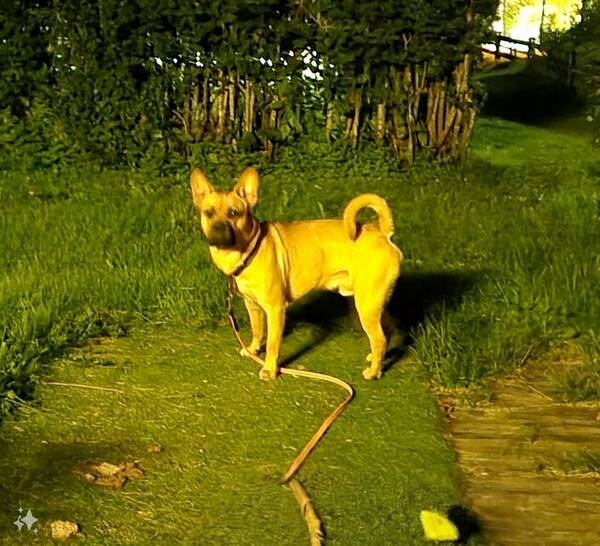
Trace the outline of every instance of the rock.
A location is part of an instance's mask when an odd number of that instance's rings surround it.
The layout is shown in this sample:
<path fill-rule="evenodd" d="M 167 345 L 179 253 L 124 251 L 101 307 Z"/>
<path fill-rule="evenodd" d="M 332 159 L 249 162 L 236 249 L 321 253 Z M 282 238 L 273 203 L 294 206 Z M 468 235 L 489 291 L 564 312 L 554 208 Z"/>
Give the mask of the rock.
<path fill-rule="evenodd" d="M 121 488 L 128 479 L 134 479 L 142 477 L 144 474 L 143 470 L 138 466 L 138 461 L 124 463 L 118 466 L 111 463 L 105 462 L 99 464 L 89 463 L 75 469 L 74 472 L 89 482 L 102 486 L 111 487 L 117 489 Z"/>
<path fill-rule="evenodd" d="M 147 452 L 152 454 L 156 454 L 161 452 L 163 451 L 163 447 L 158 443 L 157 442 L 153 442 L 147 446 Z"/>
<path fill-rule="evenodd" d="M 79 532 L 79 528 L 77 524 L 73 522 L 67 521 L 62 521 L 58 520 L 50 523 L 51 531 L 51 535 L 53 539 L 60 540 L 65 540 L 75 535 Z"/>
<path fill-rule="evenodd" d="M 120 469 L 120 467 L 107 462 L 103 462 L 95 467 L 96 473 L 103 477 L 109 477 L 115 475 Z"/>

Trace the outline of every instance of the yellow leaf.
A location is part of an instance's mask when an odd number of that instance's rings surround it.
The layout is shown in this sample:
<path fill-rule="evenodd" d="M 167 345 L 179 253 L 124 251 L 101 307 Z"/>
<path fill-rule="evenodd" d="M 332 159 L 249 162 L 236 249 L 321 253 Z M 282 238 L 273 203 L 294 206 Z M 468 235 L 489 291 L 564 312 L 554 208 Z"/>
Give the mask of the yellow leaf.
<path fill-rule="evenodd" d="M 436 541 L 456 541 L 459 537 L 459 533 L 457 527 L 444 515 L 437 512 L 423 510 L 420 513 L 420 519 L 427 540 Z"/>

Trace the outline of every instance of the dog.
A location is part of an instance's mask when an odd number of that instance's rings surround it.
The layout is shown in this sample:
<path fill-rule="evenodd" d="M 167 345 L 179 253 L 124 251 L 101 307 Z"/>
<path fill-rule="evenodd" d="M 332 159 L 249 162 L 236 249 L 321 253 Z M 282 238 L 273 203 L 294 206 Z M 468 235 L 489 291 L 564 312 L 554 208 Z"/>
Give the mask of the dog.
<path fill-rule="evenodd" d="M 381 321 L 384 308 L 400 273 L 403 256 L 401 250 L 390 240 L 394 230 L 392 214 L 385 200 L 374 194 L 362 194 L 351 200 L 344 210 L 343 219 L 327 219 L 300 221 L 285 224 L 276 222 L 259 222 L 252 214 L 258 200 L 259 174 L 255 168 L 247 167 L 231 191 L 217 191 L 200 169 L 194 169 L 189 177 L 193 203 L 200 216 L 201 229 L 208 242 L 211 258 L 215 266 L 226 275 L 233 278 L 249 315 L 252 337 L 251 344 L 241 351 L 242 355 L 257 354 L 262 348 L 266 330 L 266 356 L 258 377 L 264 380 L 274 379 L 279 371 L 277 366 L 284 329 L 286 306 L 314 289 L 336 291 L 345 296 L 354 296 L 356 308 L 362 327 L 368 337 L 371 351 L 367 358 L 370 364 L 361 374 L 367 380 L 380 378 L 387 344 Z M 373 209 L 378 217 L 377 223 L 357 224 L 356 215 L 363 208 Z"/>

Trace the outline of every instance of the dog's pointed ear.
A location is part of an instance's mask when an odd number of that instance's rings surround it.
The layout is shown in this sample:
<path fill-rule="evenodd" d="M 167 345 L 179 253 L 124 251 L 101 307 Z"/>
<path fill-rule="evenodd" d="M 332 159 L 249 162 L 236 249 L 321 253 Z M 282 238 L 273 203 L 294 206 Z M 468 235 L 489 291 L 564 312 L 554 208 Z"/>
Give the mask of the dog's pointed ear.
<path fill-rule="evenodd" d="M 248 167 L 241 174 L 233 190 L 245 200 L 252 209 L 255 206 L 258 200 L 259 176 L 258 171 L 253 167 Z"/>
<path fill-rule="evenodd" d="M 193 202 L 196 207 L 200 208 L 202 201 L 206 195 L 215 191 L 215 188 L 211 185 L 206 176 L 200 169 L 196 168 L 192 172 L 190 176 L 190 184 Z"/>

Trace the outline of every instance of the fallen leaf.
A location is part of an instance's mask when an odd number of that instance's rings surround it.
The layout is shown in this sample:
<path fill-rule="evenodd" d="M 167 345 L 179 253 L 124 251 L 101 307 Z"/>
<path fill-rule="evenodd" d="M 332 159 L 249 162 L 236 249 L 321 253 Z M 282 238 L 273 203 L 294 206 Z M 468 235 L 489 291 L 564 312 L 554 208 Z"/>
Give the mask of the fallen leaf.
<path fill-rule="evenodd" d="M 459 533 L 457 527 L 443 514 L 437 512 L 421 510 L 420 517 L 426 540 L 435 541 L 456 541 L 459 537 Z"/>

